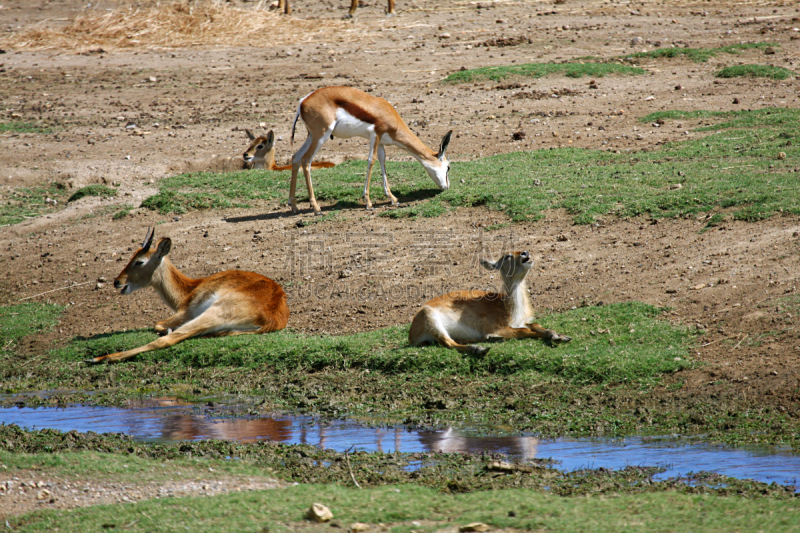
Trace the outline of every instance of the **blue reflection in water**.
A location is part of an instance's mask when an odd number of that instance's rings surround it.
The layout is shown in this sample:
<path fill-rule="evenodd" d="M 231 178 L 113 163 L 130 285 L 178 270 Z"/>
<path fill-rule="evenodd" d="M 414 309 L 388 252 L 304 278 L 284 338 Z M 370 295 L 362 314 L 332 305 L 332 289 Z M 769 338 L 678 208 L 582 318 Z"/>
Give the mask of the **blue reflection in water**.
<path fill-rule="evenodd" d="M 665 472 L 654 476 L 656 480 L 704 471 L 742 479 L 751 479 L 767 483 L 794 484 L 800 475 L 800 457 L 783 450 L 750 451 L 696 443 L 688 444 L 666 439 L 646 439 L 635 437 L 620 439 L 585 439 L 563 438 L 541 441 L 535 437 L 475 436 L 466 431 L 452 428 L 440 431 L 369 427 L 350 420 L 327 420 L 304 416 L 232 418 L 214 410 L 203 412 L 193 405 L 173 399 L 147 400 L 132 408 L 73 406 L 65 408 L 0 408 L 0 423 L 15 424 L 25 428 L 124 433 L 143 441 L 201 440 L 211 438 L 249 442 L 268 440 L 290 444 L 308 444 L 342 452 L 352 448 L 357 451 L 416 452 L 502 453 L 519 459 L 550 458 L 559 462 L 557 468 L 568 471 L 586 468 L 622 469 L 628 466 L 657 466 L 666 468 Z"/>

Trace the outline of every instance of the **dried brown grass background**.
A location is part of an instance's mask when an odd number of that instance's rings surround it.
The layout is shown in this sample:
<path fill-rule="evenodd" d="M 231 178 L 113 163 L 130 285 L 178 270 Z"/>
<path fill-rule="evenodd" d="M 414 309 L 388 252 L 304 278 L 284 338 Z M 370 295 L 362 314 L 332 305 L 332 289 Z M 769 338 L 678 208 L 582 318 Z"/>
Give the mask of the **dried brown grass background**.
<path fill-rule="evenodd" d="M 206 0 L 196 1 L 184 0 L 169 3 L 144 6 L 133 4 L 106 12 L 88 11 L 79 15 L 69 24 L 56 27 L 46 22 L 0 37 L 0 46 L 16 50 L 72 50 L 77 53 L 99 48 L 106 50 L 139 48 L 160 49 L 173 49 L 191 47 L 229 46 L 266 46 L 285 45 L 300 42 L 349 42 L 364 37 L 363 28 L 357 29 L 353 23 L 333 20 L 302 20 L 267 11 L 268 2 L 261 1 L 248 8 L 231 7 L 218 0 Z"/>

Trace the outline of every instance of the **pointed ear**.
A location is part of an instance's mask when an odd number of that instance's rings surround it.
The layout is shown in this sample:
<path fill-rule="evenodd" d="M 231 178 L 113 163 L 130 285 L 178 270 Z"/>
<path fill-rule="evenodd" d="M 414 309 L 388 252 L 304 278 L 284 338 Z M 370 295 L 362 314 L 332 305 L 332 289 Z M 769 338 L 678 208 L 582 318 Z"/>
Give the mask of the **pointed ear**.
<path fill-rule="evenodd" d="M 251 141 L 255 140 L 256 137 L 254 135 L 250 130 L 245 130 L 247 136 Z"/>
<path fill-rule="evenodd" d="M 481 260 L 481 265 L 488 270 L 496 270 L 500 268 L 500 261 L 494 262 L 483 259 Z"/>
<path fill-rule="evenodd" d="M 441 142 L 439 152 L 437 156 L 439 160 L 443 160 L 446 150 L 450 142 L 452 134 L 452 129 L 446 133 Z"/>
<path fill-rule="evenodd" d="M 274 137 L 275 139 L 274 133 L 271 129 L 267 134 L 266 139 L 266 144 L 270 147 L 274 145 Z"/>
<path fill-rule="evenodd" d="M 171 238 L 163 238 L 159 241 L 155 255 L 160 259 L 161 259 L 167 255 L 171 249 Z"/>
<path fill-rule="evenodd" d="M 148 228 L 148 230 L 145 238 L 143 242 L 142 243 L 141 247 L 145 252 L 149 251 L 150 246 L 151 248 L 152 241 L 154 234 L 154 228 Z"/>

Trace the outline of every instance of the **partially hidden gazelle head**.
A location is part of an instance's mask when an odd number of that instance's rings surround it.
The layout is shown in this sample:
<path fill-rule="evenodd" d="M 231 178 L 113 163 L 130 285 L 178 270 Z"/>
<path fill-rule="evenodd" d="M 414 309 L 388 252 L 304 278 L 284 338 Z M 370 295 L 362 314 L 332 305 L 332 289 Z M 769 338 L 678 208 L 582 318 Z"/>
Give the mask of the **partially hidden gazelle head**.
<path fill-rule="evenodd" d="M 127 265 L 114 280 L 114 287 L 120 290 L 121 294 L 129 294 L 150 285 L 153 275 L 161 264 L 163 259 L 169 252 L 171 248 L 171 240 L 163 237 L 152 250 L 152 243 L 155 229 L 149 229 L 144 241 L 139 249 L 135 252 Z"/>
<path fill-rule="evenodd" d="M 269 131 L 266 136 L 262 136 L 256 137 L 250 130 L 246 130 L 246 134 L 251 141 L 250 145 L 243 155 L 244 162 L 248 164 L 258 162 L 264 163 L 265 157 L 274 146 L 274 142 L 275 138 L 272 130 Z"/>
<path fill-rule="evenodd" d="M 441 142 L 439 152 L 433 156 L 439 161 L 429 162 L 421 161 L 429 175 L 436 185 L 442 190 L 448 190 L 450 186 L 449 175 L 450 164 L 445 155 L 445 152 L 450 142 L 452 134 L 452 130 L 446 133 Z"/>
<path fill-rule="evenodd" d="M 506 252 L 499 260 L 493 262 L 484 259 L 480 262 L 486 269 L 499 271 L 503 278 L 505 284 L 508 286 L 523 280 L 533 265 L 533 261 L 530 255 L 527 251 Z"/>

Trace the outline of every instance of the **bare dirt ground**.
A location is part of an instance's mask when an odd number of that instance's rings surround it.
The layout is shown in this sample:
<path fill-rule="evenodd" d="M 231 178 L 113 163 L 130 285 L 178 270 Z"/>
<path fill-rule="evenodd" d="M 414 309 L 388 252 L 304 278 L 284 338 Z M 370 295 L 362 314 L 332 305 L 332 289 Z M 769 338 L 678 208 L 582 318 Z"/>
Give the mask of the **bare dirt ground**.
<path fill-rule="evenodd" d="M 504 215 L 481 209 L 461 209 L 436 219 L 393 220 L 377 216 L 387 207 L 379 197 L 375 214 L 352 208 L 331 221 L 302 227 L 296 223 L 313 218 L 307 210 L 294 217 L 284 204 L 264 202 L 251 208 L 192 212 L 176 218 L 141 209 L 114 222 L 109 206 L 138 203 L 153 192 L 158 179 L 184 171 L 236 165 L 247 143 L 243 130 L 276 130 L 279 165 L 288 161 L 291 122 L 299 99 L 322 85 L 353 85 L 388 99 L 423 141 L 434 147 L 449 128 L 455 131 L 449 151 L 454 187 L 458 185 L 458 162 L 504 152 L 566 146 L 626 151 L 653 149 L 663 142 L 692 138 L 696 120 L 644 126 L 636 118 L 658 110 L 729 110 L 798 105 L 797 80 L 717 79 L 712 74 L 721 67 L 741 62 L 771 64 L 797 70 L 800 11 L 793 2 L 729 2 L 473 1 L 398 2 L 398 15 L 386 18 L 383 3 L 370 0 L 348 24 L 348 33 L 332 32 L 328 38 L 255 48 L 245 34 L 238 45 L 171 49 L 17 51 L 7 47 L 0 57 L 0 94 L 6 119 L 34 122 L 41 118 L 58 127 L 57 135 L 7 134 L 0 141 L 0 187 L 16 187 L 59 182 L 72 189 L 94 183 L 119 183 L 120 196 L 112 199 L 84 198 L 57 212 L 0 229 L 0 301 L 6 305 L 31 296 L 68 306 L 56 333 L 31 339 L 26 349 L 43 350 L 74 336 L 151 326 L 169 312 L 152 291 L 122 298 L 110 285 L 150 226 L 173 240 L 172 261 L 194 277 L 233 267 L 263 273 L 283 283 L 290 296 L 290 327 L 315 334 L 335 334 L 407 323 L 425 298 L 447 289 L 491 285 L 496 282 L 476 266 L 476 257 L 510 248 L 531 250 L 539 268 L 529 276 L 531 294 L 541 314 L 580 305 L 635 300 L 671 307 L 670 320 L 706 330 L 695 356 L 708 365 L 673 378 L 685 384 L 676 394 L 711 402 L 719 394 L 753 397 L 797 416 L 800 342 L 791 305 L 797 286 L 800 220 L 783 216 L 756 223 L 730 221 L 701 234 L 704 219 L 608 220 L 594 226 L 574 226 L 564 213 L 548 213 L 545 220 L 485 232 L 489 225 L 507 222 Z M 647 76 L 598 78 L 592 90 L 588 80 L 554 76 L 522 81 L 520 87 L 494 82 L 442 85 L 441 78 L 462 67 L 563 60 L 586 56 L 610 57 L 660 46 L 718 47 L 738 42 L 778 42 L 773 54 L 752 50 L 696 63 L 683 59 L 653 60 Z M 0 8 L 0 28 L 13 33 L 35 23 L 62 24 L 88 8 L 76 0 L 51 1 L 35 7 L 22 0 L 7 0 Z M 294 2 L 295 17 L 341 22 L 346 1 Z M 366 143 L 356 140 L 327 142 L 318 159 L 366 158 Z M 482 46 L 487 41 L 521 36 L 531 40 L 515 46 Z M 556 95 L 544 98 L 510 98 L 521 91 Z M 114 9 L 119 3 L 106 1 L 87 9 Z M 408 156 L 389 150 L 391 160 L 408 160 Z M 524 141 L 511 140 L 517 131 L 527 132 Z M 253 4 L 230 2 L 245 9 Z"/>

